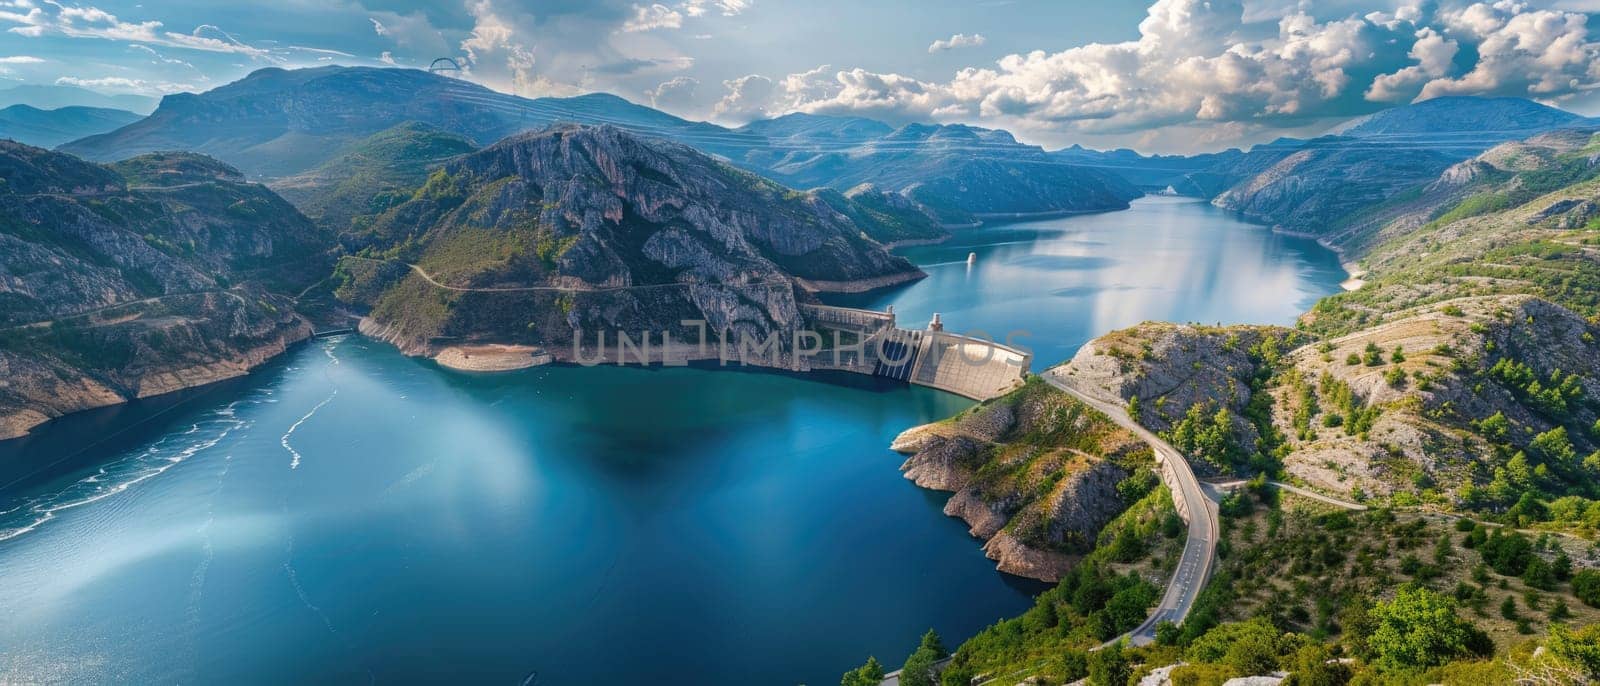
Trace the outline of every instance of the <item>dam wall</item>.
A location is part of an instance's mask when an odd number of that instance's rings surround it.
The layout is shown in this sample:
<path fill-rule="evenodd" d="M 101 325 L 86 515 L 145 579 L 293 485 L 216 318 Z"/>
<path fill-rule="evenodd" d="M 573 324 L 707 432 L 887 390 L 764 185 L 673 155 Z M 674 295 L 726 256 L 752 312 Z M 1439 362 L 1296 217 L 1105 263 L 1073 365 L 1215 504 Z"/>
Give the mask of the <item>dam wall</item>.
<path fill-rule="evenodd" d="M 937 320 L 929 329 L 911 329 L 898 327 L 894 311 L 879 311 L 818 305 L 802 305 L 801 310 L 812 327 L 824 336 L 825 342 L 821 351 L 807 359 L 809 369 L 831 369 L 882 377 L 935 388 L 981 401 L 1000 396 L 1022 385 L 1031 367 L 1031 353 L 987 340 L 943 331 Z"/>

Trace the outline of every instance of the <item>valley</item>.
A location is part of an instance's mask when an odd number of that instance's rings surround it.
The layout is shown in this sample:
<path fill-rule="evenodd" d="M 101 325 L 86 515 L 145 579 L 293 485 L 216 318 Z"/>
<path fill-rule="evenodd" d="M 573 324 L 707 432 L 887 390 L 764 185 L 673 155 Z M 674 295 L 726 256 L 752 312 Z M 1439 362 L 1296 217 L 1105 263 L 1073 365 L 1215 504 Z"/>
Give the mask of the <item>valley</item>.
<path fill-rule="evenodd" d="M 732 128 L 687 120 L 607 94 L 525 99 L 416 69 L 262 68 L 225 87 L 167 96 L 148 118 L 65 110 L 21 112 L 43 147 L 0 143 L 0 435 L 0 459 L 17 469 L 0 494 L 0 574 L 16 583 L 0 597 L 33 620 L 1 632 L 23 674 L 64 659 L 52 646 L 89 634 L 111 641 L 143 620 L 156 631 L 144 650 L 76 655 L 88 682 L 116 673 L 144 680 L 391 678 L 439 666 L 414 657 L 424 644 L 479 679 L 583 683 L 643 680 L 657 668 L 725 683 L 827 680 L 866 653 L 941 664 L 946 685 L 998 676 L 1062 684 L 1117 668 L 1134 677 L 1171 664 L 1171 683 L 1212 683 L 1274 671 L 1343 674 L 1326 683 L 1446 683 L 1573 664 L 1569 621 L 1589 620 L 1600 509 L 1600 126 L 1577 115 L 1520 98 L 1439 98 L 1382 110 L 1317 137 L 1184 157 L 1026 145 L 1004 130 L 794 112 Z M 880 310 L 1025 347 L 1043 375 L 979 405 L 877 376 L 784 372 L 819 304 Z M 778 340 L 773 365 L 712 377 L 712 357 L 683 368 L 579 368 L 586 334 L 626 331 L 689 341 L 709 329 L 721 340 Z M 1450 616 L 1453 645 L 1413 660 L 1382 626 L 1416 609 Z M 1456 610 L 1503 604 L 1490 635 Z M 911 640 L 930 625 L 961 642 L 952 650 Z M 645 660 L 608 662 L 598 650 L 611 640 Z M 228 648 L 243 635 L 269 635 L 271 651 Z M 455 626 L 444 642 L 396 626 Z M 1187 476 L 1163 481 L 1152 448 Z M 877 620 L 838 626 L 863 606 L 881 610 Z M 531 616 L 548 624 L 522 633 L 501 631 Z M 872 663 L 843 677 L 874 683 Z M 306 340 L 358 325 L 361 334 Z M 86 625 L 91 604 L 112 610 Z"/>

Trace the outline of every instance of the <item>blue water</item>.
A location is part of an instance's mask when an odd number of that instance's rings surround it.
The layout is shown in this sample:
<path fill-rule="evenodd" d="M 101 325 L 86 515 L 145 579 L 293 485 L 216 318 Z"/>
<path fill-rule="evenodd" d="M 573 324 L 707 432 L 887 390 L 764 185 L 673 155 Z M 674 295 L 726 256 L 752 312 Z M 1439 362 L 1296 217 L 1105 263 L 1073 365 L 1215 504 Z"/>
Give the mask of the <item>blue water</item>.
<path fill-rule="evenodd" d="M 246 379 L 61 420 L 0 450 L 0 681 L 187 683 L 388 682 L 826 684 L 869 654 L 898 663 L 930 625 L 955 643 L 996 619 L 1019 613 L 1043 586 L 997 573 L 961 524 L 940 514 L 944 497 L 903 480 L 886 445 L 901 430 L 968 406 L 956 396 L 851 377 L 821 378 L 697 369 L 542 368 L 500 375 L 455 374 L 359 336 L 312 341 Z M 1330 253 L 1240 222 L 1199 203 L 1150 198 L 1127 211 L 965 231 L 947 245 L 907 251 L 931 276 L 912 286 L 848 299 L 866 305 L 894 304 L 906 323 L 942 312 L 953 329 L 1029 330 L 1041 363 L 1061 358 L 1104 329 L 1156 318 L 1286 323 L 1343 277 Z"/>
<path fill-rule="evenodd" d="M 1035 353 L 1035 370 L 1068 359 L 1084 342 L 1110 331 L 1150 320 L 1188 322 L 1289 324 L 1347 277 L 1335 254 L 1306 239 L 1275 234 L 1266 228 L 1241 222 L 1232 215 L 1193 198 L 1149 197 L 1136 200 L 1129 211 L 1074 216 L 961 231 L 944 243 L 900 250 L 929 274 L 927 279 L 899 289 L 832 298 L 835 304 L 877 308 L 894 305 L 902 326 L 921 326 L 939 312 L 948 330 L 979 333 L 1004 342 L 1008 336 Z M 976 261 L 969 267 L 968 256 L 976 253 Z"/>

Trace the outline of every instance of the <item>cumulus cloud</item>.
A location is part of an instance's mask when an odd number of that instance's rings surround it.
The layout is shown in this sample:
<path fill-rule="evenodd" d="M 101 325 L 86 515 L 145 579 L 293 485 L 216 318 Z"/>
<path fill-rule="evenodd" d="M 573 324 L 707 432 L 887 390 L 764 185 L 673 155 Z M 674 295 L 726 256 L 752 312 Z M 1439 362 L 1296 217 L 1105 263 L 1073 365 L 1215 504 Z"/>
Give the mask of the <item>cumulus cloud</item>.
<path fill-rule="evenodd" d="M 442 31 L 433 25 L 426 15 L 421 12 L 405 14 L 393 12 L 380 11 L 369 13 L 367 17 L 372 24 L 375 34 L 392 41 L 394 45 L 407 51 L 414 57 L 425 57 L 429 59 L 441 55 L 450 54 L 453 45 L 445 39 Z"/>
<path fill-rule="evenodd" d="M 384 64 L 393 66 L 398 64 L 391 51 L 383 51 L 379 57 L 379 61 Z"/>
<path fill-rule="evenodd" d="M 722 82 L 727 92 L 713 107 L 713 117 L 729 122 L 740 123 L 767 117 L 774 102 L 774 95 L 778 92 L 774 81 L 768 77 L 752 74 Z"/>
<path fill-rule="evenodd" d="M 469 0 L 467 7 L 472 20 L 470 35 L 458 45 L 469 78 L 494 88 L 525 96 L 570 95 L 596 90 L 638 93 L 661 81 L 661 73 L 688 69 L 695 61 L 658 33 L 684 21 L 680 12 L 664 4 L 643 5 L 627 0 L 570 0 L 530 3 L 507 0 Z"/>
<path fill-rule="evenodd" d="M 660 4 L 647 5 L 635 5 L 633 17 L 623 24 L 620 30 L 624 32 L 640 32 L 661 29 L 674 29 L 681 28 L 683 21 L 683 15 L 677 11 Z"/>
<path fill-rule="evenodd" d="M 1417 39 L 1411 48 L 1408 56 L 1417 62 L 1392 73 L 1377 76 L 1365 95 L 1370 100 L 1381 102 L 1403 102 L 1415 96 L 1423 85 L 1445 76 L 1453 67 L 1453 61 L 1459 50 L 1459 42 L 1445 37 L 1430 27 L 1424 27 L 1415 34 Z"/>
<path fill-rule="evenodd" d="M 691 77 L 679 76 L 658 84 L 655 88 L 644 91 L 652 107 L 680 114 L 687 112 L 693 107 L 695 94 L 699 81 Z"/>
<path fill-rule="evenodd" d="M 946 39 L 939 39 L 930 44 L 927 51 L 931 54 L 959 48 L 984 46 L 987 39 L 981 34 L 974 34 L 970 35 L 957 33 Z"/>
<path fill-rule="evenodd" d="M 508 76 L 510 90 L 517 91 L 523 85 L 529 82 L 535 59 L 532 49 L 520 40 L 511 20 L 503 16 L 491 0 L 478 0 L 466 6 L 475 21 L 469 37 L 461 42 L 460 47 L 466 58 L 469 69 L 486 70 L 493 74 Z"/>
<path fill-rule="evenodd" d="M 1413 0 L 1387 10 L 1323 20 L 1311 15 L 1308 2 L 1276 2 L 1276 28 L 1263 36 L 1260 24 L 1249 23 L 1242 0 L 1156 0 L 1138 27 L 1138 38 L 1118 43 L 1092 43 L 1057 52 L 1037 51 L 1007 55 L 990 66 L 964 68 L 945 81 L 856 68 L 795 78 L 797 88 L 770 87 L 763 102 L 753 102 L 752 76 L 726 83 L 730 93 L 718 107 L 720 112 L 793 111 L 864 114 L 892 121 L 933 120 L 981 121 L 1057 139 L 1073 134 L 1126 135 L 1156 127 L 1202 123 L 1212 126 L 1235 123 L 1232 129 L 1291 128 L 1372 111 L 1386 104 L 1454 94 L 1516 95 L 1556 102 L 1600 85 L 1600 47 L 1590 35 L 1585 14 L 1533 8 L 1508 0 L 1441 5 Z M 929 46 L 934 51 L 961 36 Z"/>
<path fill-rule="evenodd" d="M 1500 1 L 1494 5 L 1479 3 L 1459 12 L 1446 13 L 1445 23 L 1476 44 L 1477 59 L 1471 70 L 1458 77 L 1433 79 L 1423 86 L 1419 98 L 1488 93 L 1521 95 L 1540 98 L 1562 98 L 1600 83 L 1600 46 L 1590 40 L 1586 15 L 1552 10 L 1523 11 L 1520 5 Z"/>

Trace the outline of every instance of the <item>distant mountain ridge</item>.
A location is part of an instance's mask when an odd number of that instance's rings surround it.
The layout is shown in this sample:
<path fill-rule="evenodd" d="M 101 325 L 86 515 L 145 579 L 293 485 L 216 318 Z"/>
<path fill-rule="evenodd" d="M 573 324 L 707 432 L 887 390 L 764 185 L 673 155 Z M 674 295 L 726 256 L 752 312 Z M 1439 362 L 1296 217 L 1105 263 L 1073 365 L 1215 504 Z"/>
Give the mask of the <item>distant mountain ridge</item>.
<path fill-rule="evenodd" d="M 1584 122 L 1584 116 L 1522 98 L 1473 98 L 1469 96 L 1450 96 L 1375 112 L 1338 128 L 1338 134 L 1352 138 L 1381 138 L 1385 136 L 1428 136 L 1432 134 L 1477 134 L 1478 138 L 1466 141 L 1509 141 L 1531 134 Z"/>
<path fill-rule="evenodd" d="M 107 132 L 139 120 L 142 116 L 125 110 L 77 106 L 70 106 L 47 110 L 20 104 L 0 109 L 0 138 L 7 138 L 24 144 L 47 148 L 90 135 Z"/>
<path fill-rule="evenodd" d="M 46 110 L 68 107 L 88 107 L 127 110 L 143 116 L 152 112 L 158 104 L 158 99 L 144 95 L 126 94 L 109 95 L 76 86 L 32 84 L 23 84 L 0 90 L 0 108 L 20 104 Z"/>
<path fill-rule="evenodd" d="M 868 181 L 891 193 L 921 188 L 919 200 L 937 208 L 942 222 L 965 225 L 982 216 L 1120 209 L 1139 193 L 1119 177 L 1059 163 L 1037 147 L 1020 144 L 1006 132 L 956 125 L 911 125 L 897 129 L 862 118 L 793 115 L 734 129 L 680 118 L 600 92 L 571 98 L 526 99 L 424 71 L 359 67 L 322 67 L 296 70 L 269 68 L 204 93 L 169 95 L 151 116 L 115 131 L 70 142 L 61 149 L 88 159 L 106 162 L 156 150 L 191 150 L 227 160 L 253 177 L 286 178 L 322 165 L 348 144 L 405 122 L 421 122 L 484 146 L 514 133 L 561 123 L 610 124 L 634 133 L 680 142 L 797 188 L 827 186 L 843 191 Z M 1009 180 L 1032 176 L 1020 185 Z"/>
<path fill-rule="evenodd" d="M 1094 151 L 1075 146 L 1053 152 L 1018 142 L 1009 132 L 959 124 L 910 124 L 896 128 L 868 118 L 797 113 L 751 123 L 735 129 L 684 119 L 607 94 L 529 100 L 417 70 L 326 67 L 298 70 L 264 69 L 206 93 L 169 96 L 152 116 L 115 131 L 70 142 L 61 149 L 92 159 L 109 160 L 160 149 L 196 150 L 231 162 L 253 176 L 291 177 L 326 164 L 349 144 L 406 122 L 418 122 L 482 146 L 516 132 L 567 122 L 614 125 L 633 133 L 680 142 L 795 188 L 829 187 L 841 192 L 866 184 L 913 200 L 946 226 L 975 224 L 985 219 L 1121 209 L 1144 191 L 1169 191 L 1210 199 L 1259 221 L 1313 234 L 1346 210 L 1432 178 L 1449 165 L 1504 141 L 1584 122 L 1584 117 L 1523 99 L 1451 97 L 1388 109 L 1345 125 L 1338 134 L 1307 140 L 1286 138 L 1240 150 L 1192 156 L 1144 156 L 1130 150 Z"/>

